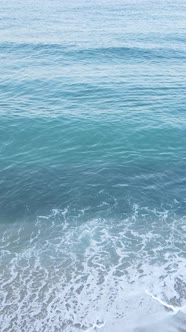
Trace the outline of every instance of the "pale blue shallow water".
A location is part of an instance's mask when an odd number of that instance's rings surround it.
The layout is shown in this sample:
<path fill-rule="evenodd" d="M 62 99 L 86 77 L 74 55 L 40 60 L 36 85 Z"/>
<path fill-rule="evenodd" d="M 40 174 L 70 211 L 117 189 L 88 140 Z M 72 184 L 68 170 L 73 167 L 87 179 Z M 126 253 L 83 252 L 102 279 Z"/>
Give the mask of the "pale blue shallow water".
<path fill-rule="evenodd" d="M 56 332 L 99 331 L 109 332 L 158 331 L 162 332 L 183 331 L 186 325 L 186 153 L 186 2 L 181 0 L 176 1 L 82 0 L 68 2 L 64 0 L 28 1 L 1 0 L 0 27 L 0 246 L 0 324 L 2 332 Z M 163 306 L 161 300 L 175 309 L 175 315 Z"/>

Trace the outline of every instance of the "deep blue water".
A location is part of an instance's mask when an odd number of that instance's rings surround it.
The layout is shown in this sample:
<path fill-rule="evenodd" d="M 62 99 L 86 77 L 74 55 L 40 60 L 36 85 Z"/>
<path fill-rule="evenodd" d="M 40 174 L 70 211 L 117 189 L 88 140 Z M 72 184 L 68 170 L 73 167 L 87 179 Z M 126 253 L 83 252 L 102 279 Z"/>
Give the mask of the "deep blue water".
<path fill-rule="evenodd" d="M 2 332 L 72 332 L 85 331 L 122 332 L 179 331 L 186 326 L 186 112 L 186 2 L 182 0 L 149 1 L 119 0 L 76 0 L 69 2 L 65 0 L 27 1 L 1 0 L 0 21 L 0 257 L 0 324 Z"/>

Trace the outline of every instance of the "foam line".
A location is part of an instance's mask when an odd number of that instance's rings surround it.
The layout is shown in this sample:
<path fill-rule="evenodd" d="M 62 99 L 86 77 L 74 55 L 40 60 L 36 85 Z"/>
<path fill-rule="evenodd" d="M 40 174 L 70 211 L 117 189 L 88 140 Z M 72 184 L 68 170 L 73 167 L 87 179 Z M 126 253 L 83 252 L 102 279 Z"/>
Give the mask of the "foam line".
<path fill-rule="evenodd" d="M 152 297 L 153 299 L 157 301 L 165 307 L 171 310 L 176 313 L 181 309 L 177 307 L 175 307 L 172 305 L 168 304 L 157 297 L 156 298 L 153 294 L 146 290 L 145 293 Z"/>

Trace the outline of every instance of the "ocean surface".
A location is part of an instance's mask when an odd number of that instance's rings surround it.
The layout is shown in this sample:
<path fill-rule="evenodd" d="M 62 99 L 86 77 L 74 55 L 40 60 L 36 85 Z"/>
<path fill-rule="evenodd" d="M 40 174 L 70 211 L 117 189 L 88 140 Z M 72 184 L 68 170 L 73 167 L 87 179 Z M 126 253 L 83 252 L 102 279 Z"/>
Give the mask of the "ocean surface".
<path fill-rule="evenodd" d="M 0 332 L 171 332 L 186 331 L 186 0 L 137 0 L 45 0 L 0 0 Z"/>

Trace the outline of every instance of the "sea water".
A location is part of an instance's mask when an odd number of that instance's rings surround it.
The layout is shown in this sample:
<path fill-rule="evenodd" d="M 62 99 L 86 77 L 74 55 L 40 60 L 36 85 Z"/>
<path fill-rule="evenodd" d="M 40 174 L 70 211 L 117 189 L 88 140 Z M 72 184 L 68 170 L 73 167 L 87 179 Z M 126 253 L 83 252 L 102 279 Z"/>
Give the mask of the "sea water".
<path fill-rule="evenodd" d="M 121 0 L 37 0 L 1 0 L 0 5 L 0 332 L 77 332 L 86 331 L 121 332 L 186 331 L 186 89 L 186 2 L 182 0 L 171 1 Z"/>

